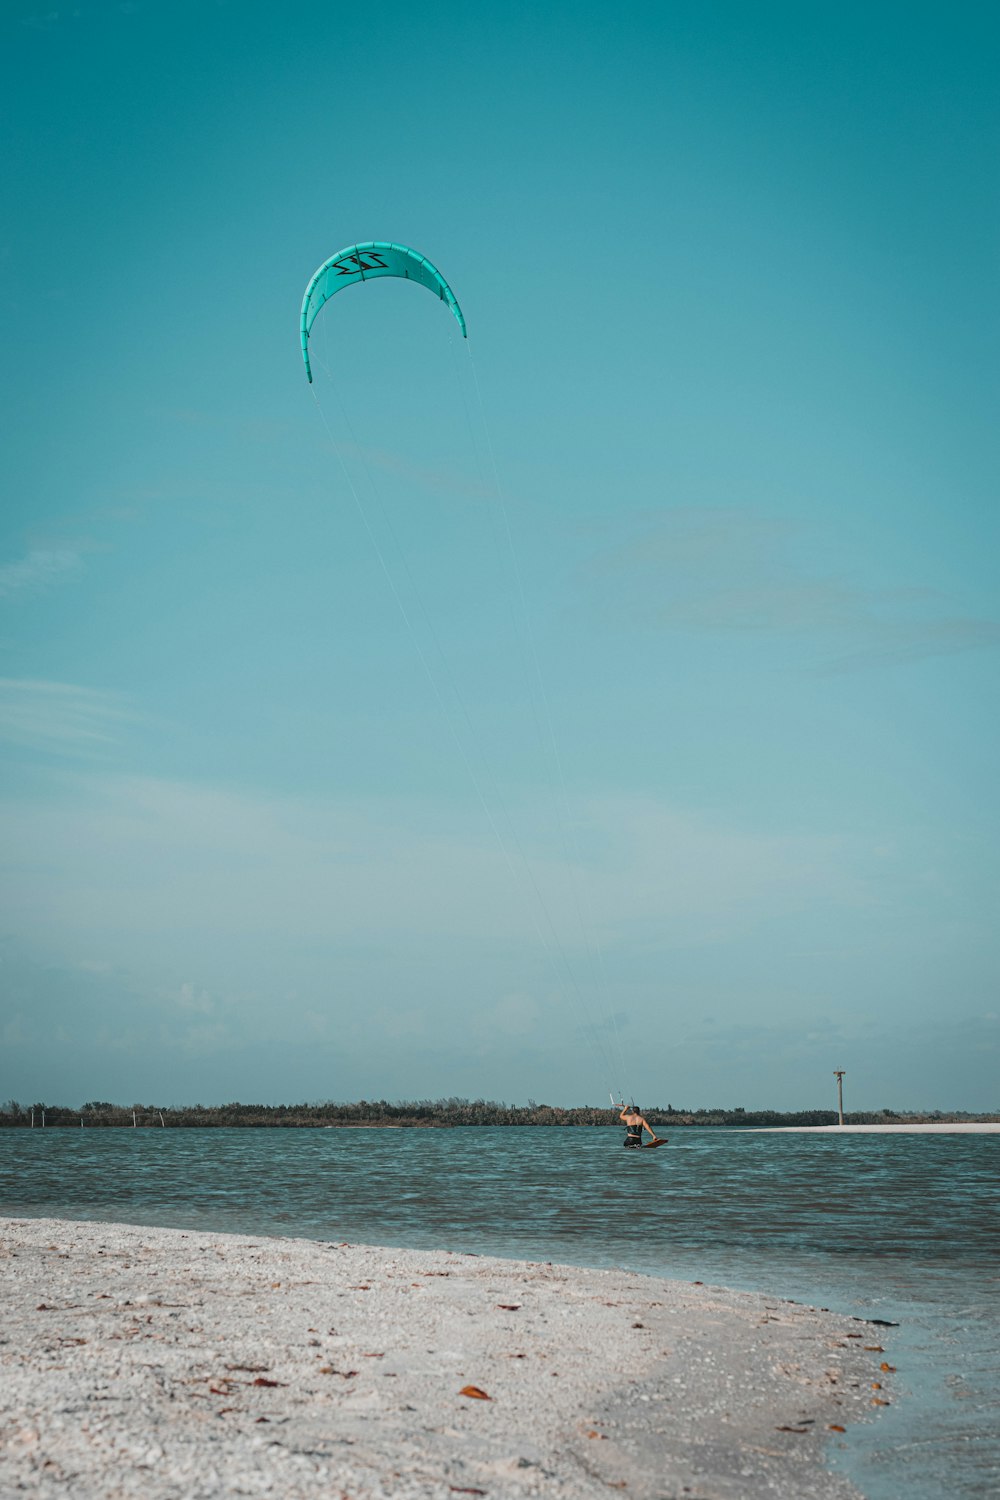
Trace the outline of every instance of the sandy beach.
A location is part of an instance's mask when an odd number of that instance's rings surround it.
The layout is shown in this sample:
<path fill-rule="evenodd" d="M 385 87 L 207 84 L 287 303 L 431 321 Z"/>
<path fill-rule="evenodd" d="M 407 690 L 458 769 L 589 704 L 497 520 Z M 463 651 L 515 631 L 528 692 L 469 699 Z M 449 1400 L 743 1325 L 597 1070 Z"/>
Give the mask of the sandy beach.
<path fill-rule="evenodd" d="M 906 1124 L 839 1124 L 816 1126 L 750 1127 L 747 1133 L 803 1133 L 812 1134 L 825 1133 L 838 1135 L 853 1133 L 878 1134 L 900 1133 L 943 1134 L 985 1134 L 1000 1133 L 1000 1122 L 930 1122 Z"/>
<path fill-rule="evenodd" d="M 827 1445 L 844 1441 L 836 1429 L 879 1417 L 878 1403 L 891 1401 L 891 1330 L 769 1297 L 630 1274 L 455 1254 L 54 1220 L 2 1219 L 0 1233 L 4 1317 L 0 1339 L 0 1491 L 5 1494 L 186 1500 L 225 1496 L 449 1497 L 455 1495 L 591 1497 L 615 1490 L 648 1500 L 682 1497 L 850 1500 L 858 1491 L 824 1465 Z"/>

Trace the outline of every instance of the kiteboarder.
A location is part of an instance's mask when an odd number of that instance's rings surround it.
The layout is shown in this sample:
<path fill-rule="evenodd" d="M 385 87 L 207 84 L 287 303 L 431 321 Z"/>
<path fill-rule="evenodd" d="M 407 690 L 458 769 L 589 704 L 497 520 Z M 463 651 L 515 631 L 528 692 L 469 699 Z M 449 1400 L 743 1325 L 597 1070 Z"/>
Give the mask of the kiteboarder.
<path fill-rule="evenodd" d="M 651 1138 L 650 1144 L 661 1144 L 661 1139 L 656 1134 L 634 1104 L 621 1107 L 620 1119 L 626 1128 L 626 1135 L 623 1143 L 624 1147 L 635 1149 L 643 1146 L 642 1134 L 644 1129 L 648 1132 Z"/>

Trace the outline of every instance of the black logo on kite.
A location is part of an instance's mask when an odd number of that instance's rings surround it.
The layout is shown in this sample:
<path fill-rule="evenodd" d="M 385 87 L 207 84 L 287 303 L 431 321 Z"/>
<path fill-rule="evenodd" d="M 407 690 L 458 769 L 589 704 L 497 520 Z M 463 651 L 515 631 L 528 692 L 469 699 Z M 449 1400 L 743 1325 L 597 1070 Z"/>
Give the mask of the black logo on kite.
<path fill-rule="evenodd" d="M 370 250 L 362 252 L 357 252 L 343 257 L 333 263 L 338 275 L 354 275 L 377 269 L 388 269 L 381 253 Z"/>

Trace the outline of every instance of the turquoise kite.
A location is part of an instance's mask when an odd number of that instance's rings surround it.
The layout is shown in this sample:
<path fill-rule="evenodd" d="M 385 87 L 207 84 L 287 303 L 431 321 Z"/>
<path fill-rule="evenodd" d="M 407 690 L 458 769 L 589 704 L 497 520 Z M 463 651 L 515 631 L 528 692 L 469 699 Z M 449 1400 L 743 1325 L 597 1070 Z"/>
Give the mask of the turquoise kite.
<path fill-rule="evenodd" d="M 465 320 L 458 303 L 447 283 L 430 261 L 407 246 L 386 242 L 366 242 L 347 247 L 325 262 L 311 278 L 303 299 L 300 322 L 302 351 L 307 377 L 312 382 L 308 345 L 311 328 L 322 307 L 337 292 L 348 285 L 382 276 L 393 276 L 415 281 L 434 293 L 449 306 L 461 329 L 463 337 L 467 337 Z"/>

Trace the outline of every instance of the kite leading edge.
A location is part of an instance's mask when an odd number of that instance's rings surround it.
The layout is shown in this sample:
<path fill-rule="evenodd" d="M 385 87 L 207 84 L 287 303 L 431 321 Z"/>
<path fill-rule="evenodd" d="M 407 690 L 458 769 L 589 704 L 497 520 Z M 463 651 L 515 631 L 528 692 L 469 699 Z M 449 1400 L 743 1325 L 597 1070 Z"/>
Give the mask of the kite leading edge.
<path fill-rule="evenodd" d="M 449 306 L 461 329 L 463 337 L 467 337 L 465 320 L 458 303 L 448 284 L 430 261 L 412 249 L 402 245 L 388 242 L 366 242 L 346 247 L 328 260 L 315 272 L 306 289 L 302 305 L 300 325 L 302 353 L 308 380 L 312 382 L 308 343 L 311 328 L 322 307 L 336 292 L 349 285 L 382 276 L 395 276 L 415 281 L 434 293 Z"/>

